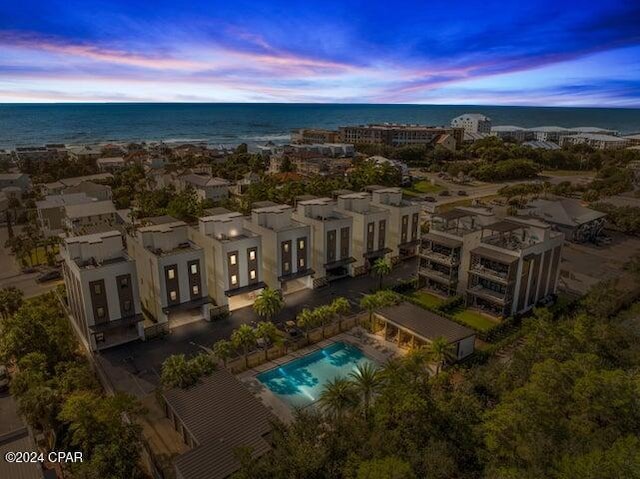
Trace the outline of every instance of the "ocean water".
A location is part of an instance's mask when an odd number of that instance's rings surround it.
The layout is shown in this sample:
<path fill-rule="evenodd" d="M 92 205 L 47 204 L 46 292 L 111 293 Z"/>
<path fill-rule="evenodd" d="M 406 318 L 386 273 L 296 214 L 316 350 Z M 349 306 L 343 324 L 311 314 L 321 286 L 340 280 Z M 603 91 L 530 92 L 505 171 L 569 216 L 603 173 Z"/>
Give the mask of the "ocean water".
<path fill-rule="evenodd" d="M 452 106 L 425 105 L 297 104 L 144 104 L 0 104 L 0 148 L 49 143 L 81 144 L 85 143 L 143 141 L 207 141 L 213 145 L 221 144 L 230 145 L 241 143 L 257 144 L 272 141 L 276 143 L 287 142 L 291 129 L 303 127 L 335 128 L 346 125 L 380 122 L 416 123 L 431 125 L 446 125 L 453 117 L 466 112 L 479 112 L 491 117 L 494 125 L 516 125 L 526 127 L 553 125 L 566 127 L 593 126 L 618 130 L 623 134 L 640 132 L 640 109 L 558 108 L 540 107 Z"/>

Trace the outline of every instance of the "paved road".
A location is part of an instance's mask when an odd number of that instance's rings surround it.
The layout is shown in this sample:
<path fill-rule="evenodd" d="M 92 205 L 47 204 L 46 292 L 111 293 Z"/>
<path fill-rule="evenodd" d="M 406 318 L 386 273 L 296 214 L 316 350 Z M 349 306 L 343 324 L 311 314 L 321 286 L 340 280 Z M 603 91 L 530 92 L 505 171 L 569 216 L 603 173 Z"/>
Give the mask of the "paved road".
<path fill-rule="evenodd" d="M 169 335 L 144 342 L 140 341 L 118 346 L 104 351 L 96 355 L 97 360 L 107 374 L 116 389 L 142 397 L 150 393 L 157 387 L 161 365 L 165 358 L 173 354 L 182 354 L 191 355 L 210 347 L 218 340 L 228 338 L 233 330 L 243 324 L 250 324 L 259 319 L 251 307 L 235 310 L 229 318 L 213 322 L 199 321 L 172 329 Z M 361 297 L 377 288 L 378 280 L 370 275 L 357 278 L 347 278 L 333 283 L 329 286 L 318 290 L 302 290 L 285 297 L 285 307 L 274 321 L 278 323 L 293 319 L 298 312 L 305 307 L 313 307 L 327 303 L 339 296 L 346 297 L 355 307 Z M 385 284 L 391 284 L 415 275 L 417 267 L 416 260 L 411 260 L 403 263 L 395 269 L 390 276 L 385 279 Z"/>

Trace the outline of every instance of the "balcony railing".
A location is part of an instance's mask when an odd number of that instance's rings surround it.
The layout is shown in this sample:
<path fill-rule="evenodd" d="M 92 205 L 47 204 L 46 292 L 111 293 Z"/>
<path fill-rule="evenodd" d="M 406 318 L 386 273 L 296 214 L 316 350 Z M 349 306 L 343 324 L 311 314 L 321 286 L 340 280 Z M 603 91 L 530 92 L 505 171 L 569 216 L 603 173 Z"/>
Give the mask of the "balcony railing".
<path fill-rule="evenodd" d="M 433 260 L 437 262 L 445 264 L 450 266 L 459 264 L 459 257 L 452 255 L 447 255 L 434 251 L 430 249 L 424 249 L 420 248 L 420 255 Z"/>
<path fill-rule="evenodd" d="M 436 270 L 424 267 L 419 267 L 419 274 L 435 280 L 440 282 L 444 282 L 448 284 L 453 284 L 458 281 L 458 277 L 456 273 L 447 274 Z"/>
<path fill-rule="evenodd" d="M 478 275 L 498 282 L 502 284 L 506 284 L 512 281 L 512 280 L 509 276 L 508 272 L 504 272 L 495 270 L 478 264 L 471 266 L 470 271 L 473 273 Z"/>
<path fill-rule="evenodd" d="M 501 304 L 504 304 L 511 300 L 510 295 L 506 293 L 499 292 L 492 289 L 486 288 L 479 284 L 468 288 L 468 293 L 478 296 L 493 302 L 497 302 Z"/>

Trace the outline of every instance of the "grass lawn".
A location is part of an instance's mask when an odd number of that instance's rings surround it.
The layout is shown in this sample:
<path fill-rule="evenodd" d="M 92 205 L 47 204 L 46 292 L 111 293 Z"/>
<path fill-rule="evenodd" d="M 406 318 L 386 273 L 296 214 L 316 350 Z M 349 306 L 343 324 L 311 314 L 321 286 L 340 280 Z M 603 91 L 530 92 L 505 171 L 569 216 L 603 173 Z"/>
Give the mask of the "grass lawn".
<path fill-rule="evenodd" d="M 475 311 L 467 309 L 465 309 L 456 312 L 453 316 L 458 320 L 465 323 L 474 328 L 481 331 L 486 331 L 490 329 L 498 324 L 498 320 L 493 320 Z"/>
<path fill-rule="evenodd" d="M 433 294 L 427 292 L 421 291 L 411 293 L 410 297 L 414 299 L 421 305 L 427 308 L 436 308 L 441 305 L 444 301 L 443 299 Z"/>
<path fill-rule="evenodd" d="M 435 194 L 445 189 L 440 185 L 436 184 L 432 184 L 430 180 L 422 180 L 415 183 L 409 188 L 404 189 L 405 193 L 412 195 L 431 194 Z"/>

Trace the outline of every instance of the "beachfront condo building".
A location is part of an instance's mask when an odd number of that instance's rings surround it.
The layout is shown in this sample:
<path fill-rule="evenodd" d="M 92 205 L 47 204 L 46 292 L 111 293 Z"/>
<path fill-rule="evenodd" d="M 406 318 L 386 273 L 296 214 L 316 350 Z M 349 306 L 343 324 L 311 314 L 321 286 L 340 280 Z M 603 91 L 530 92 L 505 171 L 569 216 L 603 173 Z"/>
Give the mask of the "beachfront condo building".
<path fill-rule="evenodd" d="M 143 310 L 150 320 L 166 329 L 193 321 L 210 318 L 210 299 L 208 294 L 204 252 L 202 248 L 189 239 L 188 225 L 169 216 L 147 219 L 150 224 L 138 228 L 127 242 L 129 254 L 136 262 L 139 280 L 140 296 Z"/>
<path fill-rule="evenodd" d="M 246 219 L 241 213 L 228 211 L 223 208 L 215 208 L 210 216 L 199 218 L 198 228 L 190 228 L 191 239 L 203 249 L 205 258 L 205 270 L 209 294 L 217 306 L 227 306 L 228 310 L 233 310 L 253 304 L 256 297 L 265 286 L 262 270 L 262 242 L 261 237 L 243 226 Z"/>
<path fill-rule="evenodd" d="M 332 281 L 348 276 L 352 274 L 352 264 L 356 261 L 351 252 L 353 224 L 353 218 L 345 213 L 337 210 L 337 202 L 329 198 L 316 198 L 298 202 L 293 217 L 296 221 L 308 225 L 311 230 L 312 239 L 311 258 L 311 267 L 316 272 L 313 283 L 314 287 L 321 287 Z"/>
<path fill-rule="evenodd" d="M 391 250 L 391 259 L 395 262 L 413 257 L 417 254 L 417 246 L 419 242 L 419 229 L 421 205 L 403 199 L 402 190 L 396 187 L 391 188 L 386 188 L 376 189 L 372 191 L 372 203 L 377 206 L 389 212 L 389 219 L 387 231 L 387 245 Z"/>
<path fill-rule="evenodd" d="M 497 317 L 506 317 L 531 310 L 538 302 L 555 294 L 557 288 L 561 250 L 565 235 L 553 230 L 549 224 L 533 218 L 509 217 L 498 221 L 488 209 L 459 207 L 445 213 L 433 215 L 430 232 L 422 238 L 418 273 L 421 281 L 428 289 L 446 296 L 457 295 L 463 296 L 467 305 Z"/>
<path fill-rule="evenodd" d="M 387 233 L 390 216 L 389 211 L 373 203 L 370 194 L 365 192 L 343 194 L 337 197 L 337 210 L 352 218 L 353 223 L 352 234 L 352 255 L 355 261 L 352 265 L 352 275 L 356 276 L 364 274 L 369 271 L 377 259 L 383 258 L 392 251 L 387 245 Z"/>
<path fill-rule="evenodd" d="M 484 115 L 476 113 L 466 113 L 451 120 L 451 126 L 455 128 L 462 128 L 467 133 L 473 134 L 478 133 L 485 133 L 487 134 L 491 133 L 492 122 L 490 118 Z"/>
<path fill-rule="evenodd" d="M 62 268 L 73 325 L 79 336 L 88 349 L 95 351 L 138 339 L 144 339 L 143 319 L 139 297 L 137 274 L 135 262 L 124 250 L 122 234 L 116 230 L 104 233 L 67 238 L 63 242 L 60 253 L 63 260 Z"/>
<path fill-rule="evenodd" d="M 252 209 L 250 218 L 246 219 L 244 223 L 246 229 L 260 236 L 262 240 L 262 262 L 263 280 L 269 287 L 279 289 L 285 294 L 312 287 L 312 276 L 314 272 L 310 264 L 311 232 L 309 225 L 297 221 L 292 218 L 293 210 L 291 206 L 266 202 L 261 202 Z"/>
<path fill-rule="evenodd" d="M 454 145 L 461 145 L 463 141 L 464 129 L 460 128 L 444 127 L 438 127 L 419 125 L 384 123 L 386 124 L 378 124 L 347 126 L 339 128 L 341 142 L 352 144 L 380 144 L 394 146 L 414 145 L 416 144 L 431 145 L 435 146 L 441 138 L 449 134 L 455 141 Z"/>

